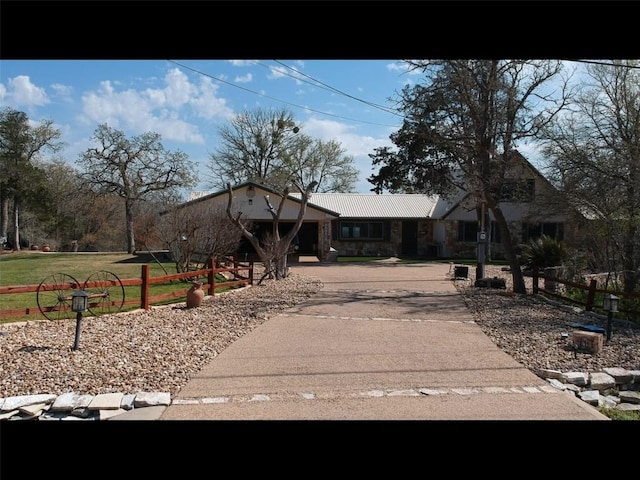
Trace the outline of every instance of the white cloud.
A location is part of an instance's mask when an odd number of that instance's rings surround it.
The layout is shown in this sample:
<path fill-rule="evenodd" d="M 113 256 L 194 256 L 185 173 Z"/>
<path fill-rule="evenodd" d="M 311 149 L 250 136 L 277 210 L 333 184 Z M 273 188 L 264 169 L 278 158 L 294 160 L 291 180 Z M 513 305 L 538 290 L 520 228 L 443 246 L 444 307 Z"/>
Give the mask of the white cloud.
<path fill-rule="evenodd" d="M 268 79 L 277 79 L 286 77 L 286 70 L 284 67 L 280 66 L 270 66 L 269 69 L 270 75 L 267 76 Z"/>
<path fill-rule="evenodd" d="M 411 70 L 406 63 L 402 62 L 392 62 L 394 63 L 387 64 L 386 67 L 389 71 L 396 72 L 401 73 L 399 74 L 419 75 L 421 72 L 417 70 Z"/>
<path fill-rule="evenodd" d="M 418 69 L 409 69 L 406 63 L 402 62 L 395 62 L 386 65 L 387 70 L 399 73 L 398 77 L 400 85 L 413 85 L 416 83 L 412 77 L 420 76 L 423 72 Z"/>
<path fill-rule="evenodd" d="M 20 75 L 13 78 L 9 79 L 6 89 L 3 94 L 3 100 L 6 99 L 7 103 L 11 103 L 17 106 L 22 106 L 26 107 L 35 106 L 42 106 L 51 103 L 43 87 L 38 87 L 30 81 L 30 76 Z"/>
<path fill-rule="evenodd" d="M 365 192 L 369 192 L 372 187 L 366 180 L 374 171 L 372 168 L 372 161 L 368 154 L 373 153 L 375 148 L 383 146 L 393 146 L 387 135 L 378 139 L 368 135 L 364 136 L 358 134 L 355 127 L 346 124 L 331 120 L 323 120 L 315 118 L 311 118 L 304 122 L 304 133 L 316 138 L 320 138 L 324 140 L 334 140 L 340 143 L 341 147 L 345 150 L 345 154 L 353 157 L 354 161 L 354 166 L 360 173 L 358 181 L 356 183 L 356 191 Z M 390 128 L 389 133 L 395 130 Z"/>
<path fill-rule="evenodd" d="M 233 66 L 242 67 L 255 65 L 259 61 L 255 60 L 229 60 L 229 61 Z"/>
<path fill-rule="evenodd" d="M 51 85 L 52 90 L 53 90 L 56 95 L 61 97 L 68 98 L 72 95 L 73 91 L 73 87 L 66 85 L 65 85 L 57 83 Z"/>
<path fill-rule="evenodd" d="M 236 76 L 234 81 L 238 83 L 250 83 L 253 79 L 253 77 L 251 73 L 249 73 L 243 76 Z"/>
<path fill-rule="evenodd" d="M 287 78 L 294 79 L 297 85 L 302 85 L 304 82 L 300 80 L 304 78 L 304 76 L 300 74 L 297 68 L 293 67 L 293 69 L 286 68 L 282 66 L 270 66 L 269 68 L 270 74 L 266 77 L 271 80 L 276 80 L 282 78 Z"/>
<path fill-rule="evenodd" d="M 203 77 L 199 86 L 198 95 L 192 97 L 189 103 L 199 117 L 207 119 L 218 117 L 227 119 L 233 115 L 233 111 L 226 103 L 226 99 L 216 96 L 219 87 L 209 78 Z"/>
<path fill-rule="evenodd" d="M 313 137 L 317 137 L 327 140 L 335 140 L 341 143 L 343 148 L 351 155 L 367 155 L 372 152 L 374 148 L 383 145 L 392 145 L 387 135 L 381 138 L 375 138 L 371 136 L 363 136 L 358 134 L 355 127 L 337 121 L 329 120 L 323 120 L 315 118 L 311 118 L 304 122 L 304 133 L 308 134 Z"/>
<path fill-rule="evenodd" d="M 196 87 L 191 84 L 185 74 L 175 67 L 169 71 L 165 76 L 166 87 L 159 89 L 147 89 L 145 92 L 156 106 L 161 107 L 170 107 L 177 108 L 182 106 L 187 103 L 196 92 Z"/>
<path fill-rule="evenodd" d="M 210 119 L 215 117 L 228 118 L 233 112 L 226 104 L 226 100 L 216 97 L 218 86 L 213 84 L 210 78 L 203 78 L 198 85 L 191 83 L 186 75 L 175 67 L 167 73 L 160 88 L 147 88 L 143 90 L 130 89 L 118 91 L 110 81 L 103 81 L 97 91 L 87 93 L 82 97 L 85 123 L 107 123 L 112 127 L 124 130 L 128 136 L 149 131 L 158 132 L 164 139 L 192 144 L 204 144 L 204 138 L 197 125 L 186 120 L 191 114 L 201 118 Z"/>

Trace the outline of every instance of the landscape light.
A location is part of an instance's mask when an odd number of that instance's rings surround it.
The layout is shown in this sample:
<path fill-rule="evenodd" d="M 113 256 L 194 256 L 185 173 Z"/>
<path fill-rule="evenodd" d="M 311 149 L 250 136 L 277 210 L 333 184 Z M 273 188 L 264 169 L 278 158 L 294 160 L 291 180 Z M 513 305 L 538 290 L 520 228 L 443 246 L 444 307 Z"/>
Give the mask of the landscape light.
<path fill-rule="evenodd" d="M 79 346 L 80 334 L 82 317 L 82 313 L 87 310 L 89 294 L 83 290 L 76 290 L 72 295 L 72 311 L 76 312 L 76 328 L 74 345 L 73 350 L 78 350 Z"/>
<path fill-rule="evenodd" d="M 87 310 L 88 298 L 89 295 L 83 290 L 76 290 L 72 295 L 72 311 L 77 313 L 83 312 Z"/>
<path fill-rule="evenodd" d="M 606 335 L 607 341 L 610 340 L 612 332 L 612 319 L 613 313 L 618 311 L 618 307 L 619 297 L 611 294 L 605 294 L 603 298 L 603 309 L 608 312 L 607 320 L 607 324 Z"/>

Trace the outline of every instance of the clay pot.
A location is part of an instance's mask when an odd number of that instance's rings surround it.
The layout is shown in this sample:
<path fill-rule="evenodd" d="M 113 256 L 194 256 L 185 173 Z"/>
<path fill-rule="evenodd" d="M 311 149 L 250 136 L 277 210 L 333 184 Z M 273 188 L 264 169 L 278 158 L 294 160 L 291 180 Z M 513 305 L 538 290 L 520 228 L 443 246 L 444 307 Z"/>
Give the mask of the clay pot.
<path fill-rule="evenodd" d="M 187 291 L 186 306 L 188 308 L 192 308 L 199 307 L 203 300 L 204 296 L 204 292 L 202 289 L 202 282 L 192 282 L 192 287 Z"/>

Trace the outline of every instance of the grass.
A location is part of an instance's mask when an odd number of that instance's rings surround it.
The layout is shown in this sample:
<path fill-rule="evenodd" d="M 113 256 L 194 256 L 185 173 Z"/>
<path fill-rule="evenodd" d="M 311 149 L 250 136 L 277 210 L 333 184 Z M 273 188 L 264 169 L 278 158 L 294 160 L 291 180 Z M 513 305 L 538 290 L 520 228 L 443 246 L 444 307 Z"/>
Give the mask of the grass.
<path fill-rule="evenodd" d="M 38 284 L 49 275 L 56 273 L 62 273 L 73 276 L 80 281 L 84 281 L 88 276 L 97 271 L 105 270 L 113 273 L 120 278 L 140 278 L 143 264 L 149 264 L 152 276 L 166 275 L 176 272 L 173 262 L 164 261 L 160 264 L 156 263 L 150 256 L 139 256 L 123 253 L 58 253 L 35 251 L 30 252 L 5 254 L 0 256 L 0 285 L 15 285 Z M 163 269 L 167 269 L 167 274 Z"/>
<path fill-rule="evenodd" d="M 597 410 L 608 417 L 612 420 L 627 421 L 640 421 L 640 411 L 629 411 L 619 410 L 611 408 L 604 408 L 602 407 Z"/>
<path fill-rule="evenodd" d="M 42 282 L 49 283 L 52 275 L 61 276 L 60 274 L 72 276 L 81 284 L 97 272 L 106 271 L 122 280 L 142 277 L 142 265 L 149 265 L 151 278 L 177 273 L 174 262 L 163 259 L 155 260 L 149 255 L 133 255 L 125 253 L 65 253 L 33 251 L 24 251 L 0 255 L 0 286 L 27 285 L 38 285 Z M 29 308 L 34 314 L 4 317 L 0 317 L 0 324 L 4 323 L 27 320 L 46 319 L 39 309 L 36 292 L 0 295 L 0 305 L 3 310 L 24 309 Z M 154 305 L 177 303 L 186 299 L 186 292 L 191 285 L 187 282 L 176 280 L 166 283 L 149 285 L 149 295 L 157 295 L 184 290 L 184 295 L 170 300 L 154 303 Z M 125 286 L 124 297 L 127 301 L 140 297 L 140 286 Z M 140 307 L 124 304 L 122 311 L 133 310 Z M 223 283 L 224 277 L 218 276 L 216 280 Z"/>

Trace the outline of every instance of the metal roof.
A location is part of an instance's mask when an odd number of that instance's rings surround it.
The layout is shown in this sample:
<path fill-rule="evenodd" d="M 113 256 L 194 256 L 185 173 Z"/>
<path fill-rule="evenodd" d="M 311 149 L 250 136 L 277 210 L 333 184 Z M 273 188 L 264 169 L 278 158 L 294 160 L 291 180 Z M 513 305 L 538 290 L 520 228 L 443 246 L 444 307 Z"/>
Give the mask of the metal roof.
<path fill-rule="evenodd" d="M 414 194 L 393 194 L 339 193 L 312 193 L 308 204 L 340 213 L 340 218 L 430 218 L 438 199 L 438 195 Z M 300 199 L 301 193 L 293 193 L 289 195 Z"/>

